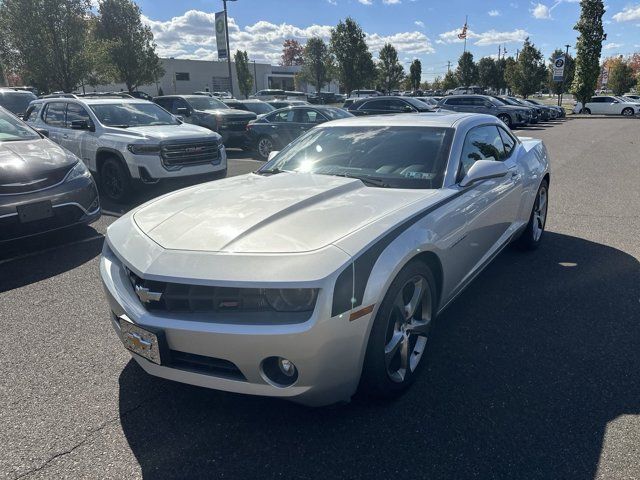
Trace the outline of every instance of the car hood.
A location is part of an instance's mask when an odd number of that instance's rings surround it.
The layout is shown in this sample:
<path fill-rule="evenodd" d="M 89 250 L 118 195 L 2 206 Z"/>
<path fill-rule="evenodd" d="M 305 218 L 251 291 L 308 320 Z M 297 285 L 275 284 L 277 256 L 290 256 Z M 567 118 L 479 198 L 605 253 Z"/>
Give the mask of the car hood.
<path fill-rule="evenodd" d="M 133 127 L 123 128 L 109 127 L 106 129 L 109 134 L 115 134 L 121 136 L 128 136 L 143 139 L 148 139 L 160 141 L 171 140 L 192 139 L 194 138 L 201 139 L 205 138 L 216 139 L 220 138 L 218 134 L 206 128 L 185 123 L 178 125 L 164 125 Z"/>
<path fill-rule="evenodd" d="M 67 171 L 78 162 L 78 158 L 46 138 L 26 141 L 0 142 L 0 186 L 40 181 L 47 178 L 51 175 L 59 176 Z"/>
<path fill-rule="evenodd" d="M 254 119 L 257 117 L 253 112 L 249 112 L 244 110 L 238 110 L 230 108 L 224 109 L 217 109 L 213 110 L 197 111 L 197 114 L 204 115 L 210 115 L 221 116 L 226 118 L 239 119 L 243 119 L 247 118 Z"/>
<path fill-rule="evenodd" d="M 179 250 L 240 253 L 298 253 L 319 250 L 407 205 L 435 195 L 436 190 L 408 190 L 367 187 L 360 180 L 324 175 L 288 172 L 270 176 L 251 174 L 227 179 L 189 188 L 166 196 L 143 206 L 133 214 L 133 219 L 140 230 L 165 249 Z"/>

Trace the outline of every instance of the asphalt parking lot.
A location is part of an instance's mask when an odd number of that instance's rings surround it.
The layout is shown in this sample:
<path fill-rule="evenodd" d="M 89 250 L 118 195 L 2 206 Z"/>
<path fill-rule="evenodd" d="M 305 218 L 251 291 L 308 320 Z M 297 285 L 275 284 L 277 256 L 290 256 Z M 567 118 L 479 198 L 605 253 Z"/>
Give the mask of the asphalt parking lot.
<path fill-rule="evenodd" d="M 121 209 L 107 204 L 105 216 L 93 226 L 3 246 L 0 252 L 0 367 L 0 478 L 392 478 L 639 479 L 640 471 L 640 123 L 633 119 L 571 119 L 519 130 L 517 135 L 543 138 L 552 156 L 549 221 L 544 245 L 533 254 L 507 249 L 440 318 L 426 370 L 409 392 L 395 402 L 383 403 L 360 397 L 349 404 L 315 410 L 280 401 L 205 390 L 149 377 L 132 361 L 113 332 L 98 275 L 98 264 L 104 231 Z M 261 164 L 234 152 L 230 161 L 229 175 L 250 172 Z M 163 192 L 163 186 L 141 192 L 136 203 Z"/>

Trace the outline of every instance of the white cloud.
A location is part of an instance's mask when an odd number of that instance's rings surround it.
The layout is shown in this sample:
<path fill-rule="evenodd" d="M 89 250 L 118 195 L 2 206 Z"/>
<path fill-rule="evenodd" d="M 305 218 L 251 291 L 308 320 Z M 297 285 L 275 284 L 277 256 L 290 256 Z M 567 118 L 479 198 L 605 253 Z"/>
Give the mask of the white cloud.
<path fill-rule="evenodd" d="M 613 19 L 617 22 L 622 22 L 629 21 L 640 20 L 640 3 L 639 5 L 627 7 L 623 10 L 617 14 L 613 15 Z"/>
<path fill-rule="evenodd" d="M 425 27 L 425 26 L 424 22 L 420 21 L 414 21 L 414 24 L 419 27 L 424 29 Z"/>
<path fill-rule="evenodd" d="M 337 5 L 337 0 L 327 0 L 328 3 L 332 5 Z"/>
<path fill-rule="evenodd" d="M 492 17 L 500 16 L 500 11 L 496 9 L 495 9 L 488 11 L 488 15 Z"/>
<path fill-rule="evenodd" d="M 360 3 L 364 5 L 372 5 L 372 0 L 358 0 L 359 2 Z"/>
<path fill-rule="evenodd" d="M 526 37 L 530 36 L 526 30 L 518 29 L 513 31 L 501 32 L 492 29 L 488 31 L 480 33 L 477 33 L 471 30 L 467 30 L 467 38 L 470 40 L 474 40 L 474 44 L 480 46 L 494 45 L 506 43 L 523 42 Z M 461 43 L 465 40 L 457 38 L 461 30 L 458 29 L 439 34 L 439 38 L 435 43 L 442 44 Z"/>
<path fill-rule="evenodd" d="M 154 20 L 143 16 L 143 21 L 152 29 L 159 56 L 164 57 L 210 60 L 217 58 L 214 30 L 214 14 L 195 10 L 191 10 L 165 21 Z M 325 25 L 312 25 L 305 27 L 300 27 L 286 23 L 278 24 L 262 21 L 243 27 L 238 26 L 234 18 L 229 18 L 230 51 L 246 50 L 252 60 L 277 63 L 282 53 L 282 45 L 285 39 L 295 39 L 303 43 L 311 37 L 319 37 L 328 42 L 332 26 Z M 430 40 L 423 32 L 415 31 L 411 32 L 401 32 L 391 35 L 382 35 L 375 33 L 367 34 L 366 40 L 372 52 L 376 53 L 386 43 L 392 43 L 403 55 L 429 54 L 435 51 Z"/>
<path fill-rule="evenodd" d="M 384 4 L 389 5 L 400 4 L 401 2 L 401 0 L 382 0 Z"/>
<path fill-rule="evenodd" d="M 541 3 L 537 3 L 531 11 L 532 14 L 534 18 L 539 19 L 551 19 L 551 8 Z"/>
<path fill-rule="evenodd" d="M 612 42 L 606 44 L 602 47 L 604 51 L 605 50 L 611 50 L 619 48 L 625 45 L 622 43 L 618 43 Z"/>

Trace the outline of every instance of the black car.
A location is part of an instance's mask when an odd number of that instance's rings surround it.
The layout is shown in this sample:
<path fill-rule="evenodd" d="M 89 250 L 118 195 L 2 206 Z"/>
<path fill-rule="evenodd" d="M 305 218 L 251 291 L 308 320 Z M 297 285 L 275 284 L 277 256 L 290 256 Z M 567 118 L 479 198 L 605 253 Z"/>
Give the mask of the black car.
<path fill-rule="evenodd" d="M 263 115 L 271 112 L 275 110 L 276 108 L 272 106 L 267 102 L 261 100 L 253 99 L 244 100 L 228 99 L 222 99 L 220 100 L 229 107 L 233 109 L 246 111 L 255 113 L 257 115 Z"/>
<path fill-rule="evenodd" d="M 317 92 L 307 96 L 308 102 L 312 104 L 318 104 L 322 105 L 327 104 L 339 103 L 340 99 L 335 93 L 329 92 Z"/>
<path fill-rule="evenodd" d="M 0 107 L 0 242 L 24 237 L 80 224 L 88 224 L 98 219 L 101 213 L 98 191 L 91 175 L 84 163 L 71 153 L 46 138 L 47 132 L 34 130 L 11 113 Z"/>
<path fill-rule="evenodd" d="M 537 124 L 539 121 L 543 121 L 545 116 L 545 112 L 540 108 L 530 105 L 525 104 L 512 100 L 511 97 L 505 97 L 495 96 L 491 95 L 491 97 L 506 106 L 510 106 L 525 107 L 529 108 L 531 113 L 531 118 L 529 123 L 533 124 Z"/>
<path fill-rule="evenodd" d="M 14 114 L 22 118 L 30 102 L 38 98 L 30 91 L 24 90 L 4 89 L 0 89 L 0 107 L 3 107 Z"/>
<path fill-rule="evenodd" d="M 372 97 L 359 99 L 355 99 L 347 108 L 349 112 L 357 116 L 368 115 L 393 114 L 402 113 L 411 113 L 432 112 L 434 108 L 419 100 L 412 97 L 400 97 L 387 96 L 383 97 Z"/>
<path fill-rule="evenodd" d="M 150 95 L 144 92 L 139 91 L 135 91 L 130 93 L 131 96 L 135 98 L 151 101 L 153 101 L 153 96 Z"/>
<path fill-rule="evenodd" d="M 281 149 L 302 134 L 316 125 L 332 120 L 351 117 L 351 114 L 340 108 L 317 106 L 295 106 L 277 110 L 249 124 L 247 128 L 249 133 L 251 143 L 258 157 L 263 160 L 267 160 L 271 151 Z"/>
<path fill-rule="evenodd" d="M 225 147 L 234 147 L 245 148 L 249 146 L 246 128 L 248 123 L 257 118 L 256 114 L 251 112 L 233 109 L 228 106 L 219 99 L 201 95 L 168 95 L 154 98 L 154 102 L 173 114 L 181 117 L 187 123 L 205 127 L 220 134 Z"/>
<path fill-rule="evenodd" d="M 284 108 L 291 106 L 296 106 L 309 105 L 309 102 L 302 100 L 272 100 L 266 102 L 276 109 Z"/>

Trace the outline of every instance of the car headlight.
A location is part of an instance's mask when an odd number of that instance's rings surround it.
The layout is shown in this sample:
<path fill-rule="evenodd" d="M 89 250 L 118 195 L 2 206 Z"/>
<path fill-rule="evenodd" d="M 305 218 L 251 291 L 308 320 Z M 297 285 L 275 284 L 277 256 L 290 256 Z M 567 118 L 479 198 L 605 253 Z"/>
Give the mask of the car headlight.
<path fill-rule="evenodd" d="M 310 311 L 314 309 L 318 293 L 317 289 L 294 289 L 268 289 L 264 291 L 265 297 L 272 308 L 277 311 L 284 312 L 297 312 Z"/>
<path fill-rule="evenodd" d="M 127 149 L 132 153 L 138 155 L 155 155 L 160 153 L 160 145 L 136 144 L 128 144 Z"/>
<path fill-rule="evenodd" d="M 70 181 L 76 179 L 84 177 L 90 177 L 90 173 L 88 169 L 83 162 L 84 161 L 79 160 L 67 175 L 66 177 L 66 181 Z"/>

